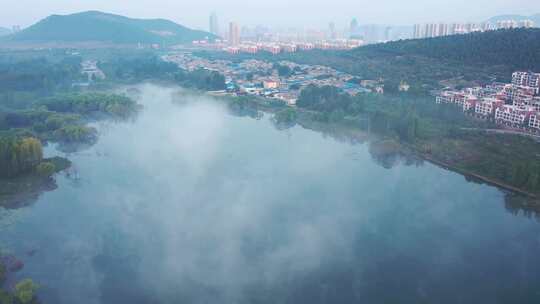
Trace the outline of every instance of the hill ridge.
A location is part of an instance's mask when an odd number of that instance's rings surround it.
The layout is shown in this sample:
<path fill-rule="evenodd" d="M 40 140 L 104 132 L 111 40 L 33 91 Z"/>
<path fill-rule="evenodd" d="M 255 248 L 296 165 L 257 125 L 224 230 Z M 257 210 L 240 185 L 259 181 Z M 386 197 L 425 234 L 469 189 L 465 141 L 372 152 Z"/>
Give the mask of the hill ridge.
<path fill-rule="evenodd" d="M 146 44 L 174 44 L 185 43 L 206 38 L 215 38 L 216 36 L 207 32 L 194 30 L 169 20 L 160 18 L 152 19 L 140 19 L 98 11 L 85 11 L 76 13 L 64 15 L 52 14 L 20 32 L 10 36 L 10 40 L 14 41 L 65 42 L 76 42 L 95 41 L 131 44 L 141 43 Z"/>

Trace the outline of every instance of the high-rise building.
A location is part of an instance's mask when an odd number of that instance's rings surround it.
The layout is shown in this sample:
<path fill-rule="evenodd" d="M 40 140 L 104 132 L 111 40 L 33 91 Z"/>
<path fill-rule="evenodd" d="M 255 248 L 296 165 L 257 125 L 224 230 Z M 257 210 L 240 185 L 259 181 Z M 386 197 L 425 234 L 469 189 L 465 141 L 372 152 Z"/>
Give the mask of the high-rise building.
<path fill-rule="evenodd" d="M 393 32 L 392 33 L 393 28 L 389 26 L 385 28 L 384 40 L 387 41 L 388 41 L 392 40 L 392 36 Z"/>
<path fill-rule="evenodd" d="M 230 22 L 229 25 L 229 44 L 233 46 L 240 44 L 240 30 L 238 24 L 234 22 Z"/>
<path fill-rule="evenodd" d="M 15 33 L 20 32 L 21 29 L 19 25 L 14 25 L 12 28 L 12 32 Z"/>
<path fill-rule="evenodd" d="M 330 39 L 334 39 L 333 40 L 337 39 L 337 35 L 336 31 L 335 24 L 334 22 L 330 22 L 329 25 L 329 33 Z"/>
<path fill-rule="evenodd" d="M 476 32 L 480 30 L 480 27 L 475 23 L 467 23 L 465 26 L 465 32 L 468 33 Z"/>
<path fill-rule="evenodd" d="M 436 37 L 438 36 L 438 24 L 426 24 L 424 30 L 424 36 L 425 38 Z"/>
<path fill-rule="evenodd" d="M 209 29 L 212 34 L 219 35 L 219 27 L 218 18 L 215 12 L 210 15 L 209 22 Z"/>
<path fill-rule="evenodd" d="M 519 27 L 530 28 L 534 27 L 534 22 L 531 20 L 521 20 L 519 23 Z"/>
<path fill-rule="evenodd" d="M 359 24 L 356 18 L 353 18 L 350 24 L 350 34 L 353 35 L 358 34 L 359 26 Z"/>
<path fill-rule="evenodd" d="M 436 36 L 445 36 L 449 35 L 449 28 L 448 24 L 442 23 L 438 25 L 438 35 Z"/>
<path fill-rule="evenodd" d="M 380 37 L 379 32 L 379 26 L 378 26 L 374 24 L 369 24 L 371 25 L 365 25 L 363 28 L 364 35 L 363 35 L 365 40 L 369 42 L 375 42 L 379 41 Z"/>
<path fill-rule="evenodd" d="M 480 29 L 483 31 L 487 31 L 492 30 L 492 26 L 490 22 L 483 22 L 482 24 L 481 22 Z"/>
<path fill-rule="evenodd" d="M 497 24 L 497 28 L 500 29 L 506 29 L 517 28 L 518 26 L 518 22 L 514 20 L 504 20 L 502 21 L 498 21 Z"/>
<path fill-rule="evenodd" d="M 422 32 L 421 25 L 419 24 L 415 24 L 413 30 L 413 37 L 414 39 L 418 39 L 423 37 Z"/>

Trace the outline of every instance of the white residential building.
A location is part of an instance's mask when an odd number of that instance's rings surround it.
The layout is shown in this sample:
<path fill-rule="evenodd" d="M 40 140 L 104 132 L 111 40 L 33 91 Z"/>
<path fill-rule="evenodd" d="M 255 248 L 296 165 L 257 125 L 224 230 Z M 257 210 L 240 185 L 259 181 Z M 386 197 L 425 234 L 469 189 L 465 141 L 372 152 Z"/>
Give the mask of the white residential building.
<path fill-rule="evenodd" d="M 458 104 L 462 109 L 465 112 L 475 108 L 476 103 L 478 102 L 478 98 L 475 96 L 471 94 L 464 96 L 464 98 L 461 98 L 457 99 L 456 104 Z"/>
<path fill-rule="evenodd" d="M 484 117 L 493 116 L 495 112 L 495 110 L 504 104 L 501 100 L 493 98 L 484 98 L 484 99 L 476 103 L 475 108 L 475 113 Z"/>
<path fill-rule="evenodd" d="M 521 125 L 525 123 L 534 112 L 534 108 L 527 106 L 523 107 L 512 105 L 503 105 L 495 110 L 495 118 L 497 121 L 506 123 L 514 125 Z"/>
<path fill-rule="evenodd" d="M 534 111 L 540 112 L 540 96 L 536 96 L 538 97 L 534 97 L 532 101 L 531 106 L 536 110 Z"/>
<path fill-rule="evenodd" d="M 513 85 L 513 87 L 511 93 L 511 99 L 513 104 L 516 105 L 530 105 L 536 92 L 535 88 L 529 86 Z"/>
<path fill-rule="evenodd" d="M 534 88 L 534 90 L 536 94 L 540 93 L 540 73 L 525 72 L 517 71 L 519 72 L 514 72 L 512 75 L 512 84 L 518 86 L 523 86 L 530 87 Z"/>
<path fill-rule="evenodd" d="M 458 94 L 457 92 L 445 91 L 443 92 L 437 96 L 436 97 L 436 103 L 440 104 L 441 103 L 454 103 L 454 99 L 457 94 Z"/>
<path fill-rule="evenodd" d="M 540 112 L 539 114 L 538 112 L 531 115 L 530 116 L 529 123 L 529 127 L 532 128 L 536 129 L 540 131 Z"/>

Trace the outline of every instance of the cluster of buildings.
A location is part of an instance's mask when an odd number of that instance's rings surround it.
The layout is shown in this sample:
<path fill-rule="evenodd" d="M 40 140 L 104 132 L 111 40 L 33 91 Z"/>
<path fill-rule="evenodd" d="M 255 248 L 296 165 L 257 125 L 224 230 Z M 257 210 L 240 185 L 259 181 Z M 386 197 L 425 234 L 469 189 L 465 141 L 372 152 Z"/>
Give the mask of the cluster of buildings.
<path fill-rule="evenodd" d="M 395 28 L 390 26 L 370 25 L 360 26 L 356 17 L 351 21 L 349 26 L 344 28 L 338 28 L 334 22 L 329 22 L 327 29 L 285 28 L 279 28 L 271 29 L 260 25 L 253 27 L 241 26 L 236 22 L 229 22 L 227 27 L 220 28 L 217 15 L 213 12 L 209 18 L 209 31 L 222 39 L 216 40 L 201 40 L 193 41 L 193 46 L 197 47 L 224 50 L 231 53 L 255 53 L 263 51 L 269 52 L 274 54 L 282 52 L 294 52 L 303 50 L 320 49 L 346 50 L 358 47 L 367 43 L 389 41 L 395 37 L 408 38 L 410 30 L 405 30 L 405 36 Z"/>
<path fill-rule="evenodd" d="M 516 72 L 512 74 L 512 83 L 493 83 L 484 87 L 475 87 L 457 91 L 443 91 L 436 96 L 436 103 L 452 103 L 457 105 L 467 112 L 481 118 L 493 119 L 496 123 L 518 128 L 524 128 L 534 132 L 540 132 L 540 73 L 524 72 Z"/>
<path fill-rule="evenodd" d="M 291 62 L 283 61 L 278 63 L 281 67 L 286 66 L 290 72 L 286 75 L 279 75 L 273 63 L 259 60 L 245 60 L 239 63 L 223 60 L 210 60 L 194 56 L 190 53 L 172 53 L 162 57 L 166 61 L 175 63 L 180 67 L 190 71 L 201 69 L 216 71 L 225 76 L 227 89 L 226 93 L 234 95 L 252 95 L 278 99 L 290 105 L 295 105 L 302 89 L 310 85 L 323 86 L 327 85 L 336 87 L 349 94 L 354 95 L 364 92 L 377 92 L 382 93 L 382 86 L 378 81 L 372 80 L 357 81 L 352 75 L 337 71 L 329 67 L 317 65 L 301 65 Z"/>
<path fill-rule="evenodd" d="M 101 69 L 97 66 L 97 61 L 93 60 L 86 60 L 81 62 L 81 73 L 87 76 L 89 82 L 96 80 L 105 79 L 105 75 Z"/>
<path fill-rule="evenodd" d="M 413 39 L 436 37 L 477 32 L 501 29 L 522 28 L 529 28 L 534 27 L 534 22 L 530 20 L 523 20 L 519 21 L 513 20 L 503 20 L 505 21 L 500 21 L 494 24 L 488 22 L 476 23 L 451 23 L 453 24 L 442 23 L 415 24 L 413 28 Z"/>
<path fill-rule="evenodd" d="M 379 43 L 402 39 L 418 39 L 501 29 L 522 28 L 530 28 L 536 26 L 532 20 L 503 20 L 495 22 L 467 23 L 437 23 L 415 24 L 411 30 L 411 26 L 402 26 L 378 24 L 361 24 L 355 17 L 345 27 L 339 27 L 333 22 L 329 22 L 326 28 L 322 27 L 318 29 L 298 28 L 270 28 L 260 25 L 254 27 L 242 26 L 235 22 L 230 22 L 228 27 L 220 31 L 217 14 L 211 13 L 209 20 L 209 31 L 224 39 L 216 42 L 202 41 L 193 42 L 197 46 L 219 49 L 224 49 L 232 53 L 268 51 L 273 53 L 278 52 L 294 52 L 298 50 L 321 49 L 333 49 L 344 50 L 371 43 Z"/>
<path fill-rule="evenodd" d="M 213 41 L 203 40 L 193 41 L 192 44 L 197 47 L 224 51 L 232 54 L 245 53 L 254 54 L 260 52 L 267 52 L 272 54 L 287 53 L 293 53 L 299 51 L 304 51 L 316 49 L 333 50 L 346 50 L 358 47 L 364 44 L 363 40 L 353 39 L 346 39 L 324 40 L 313 42 L 297 42 L 293 41 L 289 42 L 260 42 L 245 40 L 240 40 L 239 35 L 233 32 L 229 40 L 217 40 Z"/>

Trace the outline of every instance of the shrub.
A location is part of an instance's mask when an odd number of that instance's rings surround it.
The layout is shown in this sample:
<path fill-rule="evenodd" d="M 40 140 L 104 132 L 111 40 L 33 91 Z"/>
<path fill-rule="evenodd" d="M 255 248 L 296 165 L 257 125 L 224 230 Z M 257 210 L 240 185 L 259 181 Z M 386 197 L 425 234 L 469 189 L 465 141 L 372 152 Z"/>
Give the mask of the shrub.
<path fill-rule="evenodd" d="M 36 171 L 39 175 L 44 176 L 50 176 L 55 173 L 56 169 L 56 167 L 53 163 L 49 162 L 42 162 L 36 167 Z"/>
<path fill-rule="evenodd" d="M 15 289 L 15 296 L 18 301 L 23 304 L 25 304 L 29 303 L 34 299 L 36 291 L 37 291 L 38 287 L 38 285 L 34 283 L 31 279 L 26 279 L 16 284 Z"/>

